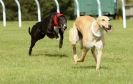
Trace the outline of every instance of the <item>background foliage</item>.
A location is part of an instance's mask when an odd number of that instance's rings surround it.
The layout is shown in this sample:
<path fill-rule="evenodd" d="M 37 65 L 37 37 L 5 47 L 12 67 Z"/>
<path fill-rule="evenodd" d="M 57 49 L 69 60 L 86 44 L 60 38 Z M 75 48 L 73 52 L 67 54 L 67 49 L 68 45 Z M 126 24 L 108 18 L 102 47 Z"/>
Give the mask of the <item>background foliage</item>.
<path fill-rule="evenodd" d="M 34 0 L 19 0 L 20 4 L 21 4 L 22 16 L 22 20 L 37 20 L 37 13 L 36 4 Z M 74 17 L 74 0 L 58 0 L 60 5 L 61 12 L 65 13 L 65 15 L 66 15 L 68 19 L 73 19 Z M 15 2 L 15 0 L 3 0 L 6 6 L 7 19 L 8 21 L 13 20 L 17 20 L 17 6 Z M 42 18 L 49 14 L 52 11 L 56 11 L 56 6 L 54 0 L 39 0 L 41 8 L 41 14 Z M 121 15 L 121 0 L 117 0 L 118 4 L 117 5 L 117 15 Z M 133 0 L 125 0 L 127 4 L 133 4 Z M 0 4 L 0 20 L 2 20 L 2 8 Z"/>
<path fill-rule="evenodd" d="M 22 20 L 36 20 L 37 18 L 37 11 L 36 11 L 37 9 L 36 4 L 34 0 L 19 0 L 21 6 L 22 14 Z M 16 6 L 15 0 L 3 0 L 5 4 L 6 8 L 7 18 L 7 20 L 11 21 L 9 20 L 17 20 L 17 4 Z M 39 0 L 41 8 L 41 14 L 42 18 L 46 16 L 44 15 L 48 15 L 49 12 L 54 11 L 52 12 L 56 11 L 56 6 L 54 0 Z M 65 13 L 66 15 L 69 19 L 73 17 L 73 8 L 74 10 L 73 3 L 72 4 L 73 0 L 59 0 L 60 8 L 61 8 L 61 12 Z M 0 4 L 0 20 L 2 20 L 2 8 Z"/>

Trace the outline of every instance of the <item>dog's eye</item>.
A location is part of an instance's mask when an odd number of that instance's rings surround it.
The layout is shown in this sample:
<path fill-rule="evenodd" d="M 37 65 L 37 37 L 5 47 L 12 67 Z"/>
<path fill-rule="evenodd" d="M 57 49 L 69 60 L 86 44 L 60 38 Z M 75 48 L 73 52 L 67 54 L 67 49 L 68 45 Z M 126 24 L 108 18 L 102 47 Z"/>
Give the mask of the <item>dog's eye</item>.
<path fill-rule="evenodd" d="M 111 21 L 111 19 L 107 20 L 110 21 Z"/>
<path fill-rule="evenodd" d="M 103 18 L 102 21 L 105 21 Z"/>

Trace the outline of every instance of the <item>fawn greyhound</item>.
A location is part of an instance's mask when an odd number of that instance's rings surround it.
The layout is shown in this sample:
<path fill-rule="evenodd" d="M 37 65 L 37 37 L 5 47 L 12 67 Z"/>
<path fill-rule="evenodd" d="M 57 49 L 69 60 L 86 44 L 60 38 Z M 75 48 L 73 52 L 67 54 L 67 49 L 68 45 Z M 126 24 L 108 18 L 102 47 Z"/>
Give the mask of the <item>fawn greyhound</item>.
<path fill-rule="evenodd" d="M 104 46 L 104 29 L 106 32 L 111 31 L 112 27 L 109 20 L 111 20 L 106 16 L 100 16 L 96 19 L 92 18 L 94 17 L 88 16 L 81 16 L 79 17 L 75 20 L 75 21 L 73 25 L 73 28 L 70 29 L 69 34 L 69 41 L 71 42 L 73 49 L 73 53 L 74 57 L 73 55 L 74 61 L 75 63 L 82 62 L 83 62 L 87 53 L 90 48 L 91 50 L 91 51 L 96 62 L 96 70 L 99 70 L 100 66 L 101 59 L 103 46 Z M 76 49 L 76 44 L 79 40 L 80 41 L 82 52 L 82 54 L 80 58 L 77 56 Z"/>

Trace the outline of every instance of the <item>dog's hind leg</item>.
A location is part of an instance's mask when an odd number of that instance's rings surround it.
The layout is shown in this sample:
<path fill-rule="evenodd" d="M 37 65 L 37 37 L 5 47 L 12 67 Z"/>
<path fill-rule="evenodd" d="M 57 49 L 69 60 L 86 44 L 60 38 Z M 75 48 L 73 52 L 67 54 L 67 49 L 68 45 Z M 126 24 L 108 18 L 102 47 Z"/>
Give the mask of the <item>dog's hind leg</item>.
<path fill-rule="evenodd" d="M 78 56 L 77 55 L 76 48 L 76 44 L 75 44 L 71 46 L 73 47 L 73 53 L 74 57 L 73 55 L 74 63 L 77 64 Z"/>
<path fill-rule="evenodd" d="M 74 63 L 77 64 L 77 60 L 78 58 L 76 50 L 76 42 L 80 39 L 75 38 L 78 36 L 76 36 L 77 34 L 76 30 L 72 28 L 71 30 L 70 28 L 69 35 L 69 41 L 71 42 L 73 51 L 73 55 Z"/>
<path fill-rule="evenodd" d="M 81 57 L 76 61 L 79 62 L 83 62 L 89 49 L 85 48 L 83 48 L 82 50 L 82 54 Z"/>
<path fill-rule="evenodd" d="M 32 51 L 32 49 L 37 41 L 38 40 L 31 40 L 31 44 L 29 50 L 29 55 L 31 55 Z"/>
<path fill-rule="evenodd" d="M 69 41 L 71 42 L 73 49 L 73 55 L 75 56 L 73 56 L 75 64 L 77 63 L 78 55 L 77 57 L 76 48 L 76 44 L 79 40 L 78 32 L 76 28 L 74 27 L 75 28 L 71 28 L 69 32 Z"/>
<path fill-rule="evenodd" d="M 80 48 L 83 49 L 83 42 L 81 38 L 80 43 Z"/>

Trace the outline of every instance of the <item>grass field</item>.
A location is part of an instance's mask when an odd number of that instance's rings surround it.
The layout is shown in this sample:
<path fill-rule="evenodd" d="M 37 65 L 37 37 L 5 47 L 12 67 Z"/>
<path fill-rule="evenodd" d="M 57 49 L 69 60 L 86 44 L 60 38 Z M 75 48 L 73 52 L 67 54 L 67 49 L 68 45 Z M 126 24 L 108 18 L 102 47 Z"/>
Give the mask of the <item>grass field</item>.
<path fill-rule="evenodd" d="M 24 21 L 21 29 L 18 28 L 18 26 L 17 22 L 8 22 L 6 27 L 5 28 L 2 26 L 2 22 L 0 22 L 0 84 L 133 84 L 133 25 L 132 21 L 128 21 L 127 28 L 126 30 L 122 29 L 122 21 L 112 21 L 113 26 L 113 30 L 112 33 L 107 33 L 105 37 L 106 39 L 106 44 L 104 49 L 104 53 L 102 59 L 102 67 L 98 73 L 95 69 L 95 62 L 90 52 L 87 55 L 85 62 L 74 65 L 72 57 L 72 50 L 70 44 L 68 40 L 68 31 L 71 26 L 73 21 L 69 21 L 68 24 L 68 28 L 66 32 L 65 33 L 64 45 L 60 52 L 58 50 L 58 41 L 55 39 L 52 40 L 47 38 L 47 37 L 39 41 L 33 49 L 33 53 L 32 57 L 28 56 L 28 50 L 30 42 L 30 37 L 27 31 L 28 27 L 33 25 L 35 22 L 28 21 Z"/>

